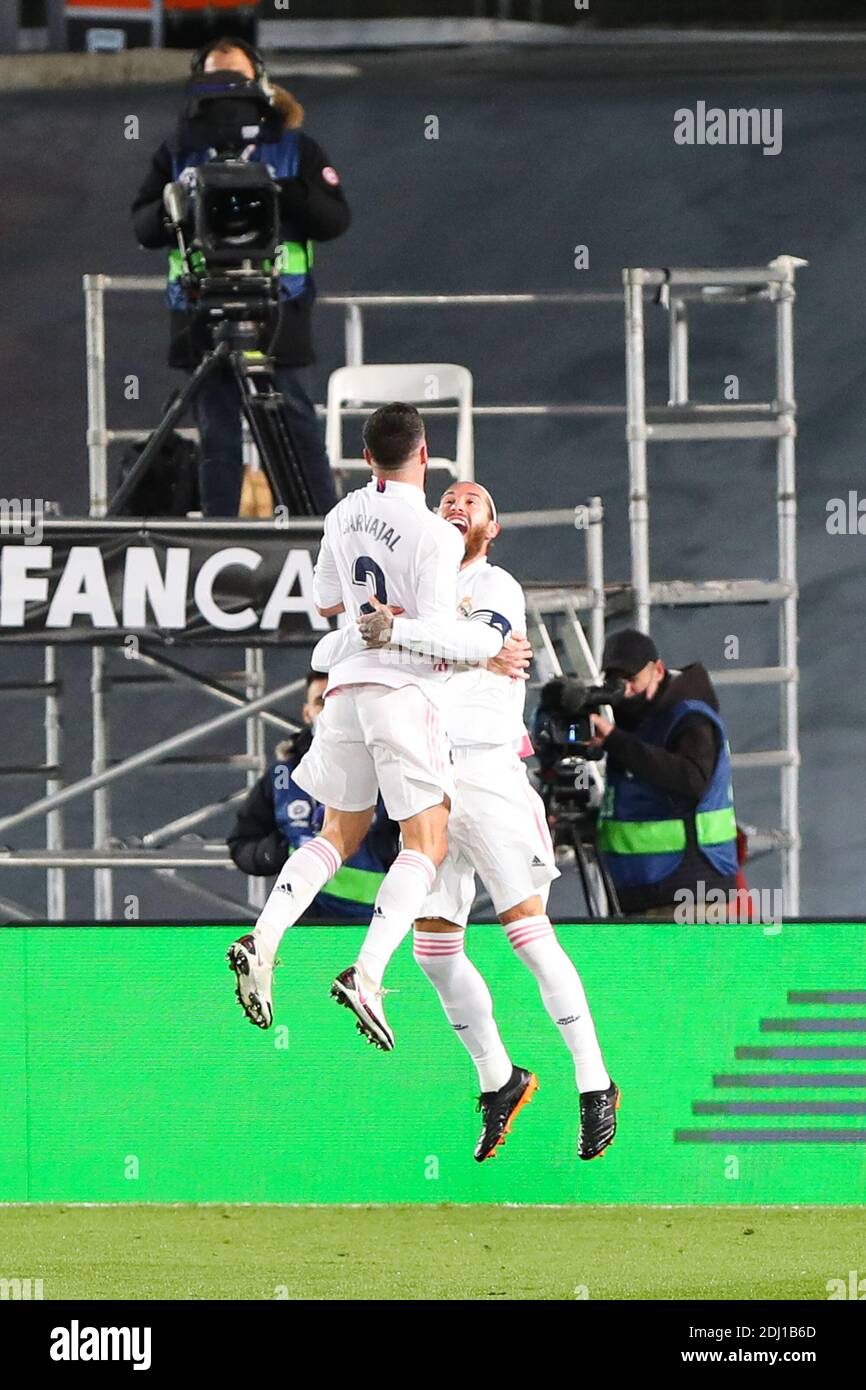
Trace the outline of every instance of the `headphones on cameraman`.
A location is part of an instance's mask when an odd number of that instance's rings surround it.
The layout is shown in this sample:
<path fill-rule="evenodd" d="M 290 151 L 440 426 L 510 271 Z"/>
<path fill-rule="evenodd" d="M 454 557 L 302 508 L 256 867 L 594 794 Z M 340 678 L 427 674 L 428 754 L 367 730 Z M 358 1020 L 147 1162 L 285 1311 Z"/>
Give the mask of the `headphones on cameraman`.
<path fill-rule="evenodd" d="M 270 84 L 268 80 L 264 56 L 260 50 L 245 40 L 231 35 L 226 35 L 220 38 L 212 39 L 198 50 L 191 59 L 190 71 L 193 76 L 203 75 L 206 59 L 219 45 L 224 43 L 240 50 L 249 58 L 254 68 L 254 80 L 270 95 Z"/>

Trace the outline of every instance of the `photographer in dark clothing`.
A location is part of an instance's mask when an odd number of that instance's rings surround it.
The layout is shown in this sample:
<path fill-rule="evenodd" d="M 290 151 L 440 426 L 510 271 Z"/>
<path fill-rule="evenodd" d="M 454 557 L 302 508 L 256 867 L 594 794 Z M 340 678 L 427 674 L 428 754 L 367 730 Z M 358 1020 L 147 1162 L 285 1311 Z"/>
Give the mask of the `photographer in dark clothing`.
<path fill-rule="evenodd" d="M 230 855 L 241 872 L 258 876 L 275 876 L 293 852 L 315 836 L 321 828 L 325 808 L 293 781 L 292 772 L 312 743 L 315 723 L 321 712 L 327 677 L 311 670 L 306 679 L 306 696 L 302 714 L 305 727 L 276 749 L 276 760 L 250 791 L 238 814 L 228 841 Z M 306 923 L 348 924 L 369 923 L 376 895 L 399 850 L 399 827 L 389 819 L 380 797 L 373 822 L 357 853 L 345 861 L 300 920 Z"/>
<path fill-rule="evenodd" d="M 238 39 L 218 39 L 193 59 L 190 106 L 180 120 L 174 137 L 160 145 L 132 205 L 133 226 L 139 242 L 145 248 L 175 247 L 175 238 L 164 209 L 163 191 L 172 182 L 189 187 L 196 167 L 220 154 L 226 103 L 238 110 L 249 106 L 251 122 L 266 117 L 260 133 L 242 149 L 241 159 L 268 164 L 278 188 L 281 225 L 279 318 L 275 326 L 259 345 L 275 360 L 274 383 L 283 396 L 292 435 L 317 513 L 324 514 L 337 502 L 336 491 L 319 424 L 302 372 L 315 360 L 310 326 L 315 287 L 312 275 L 313 242 L 333 240 L 346 232 L 351 218 L 339 176 L 321 147 L 301 129 L 305 111 L 290 93 L 269 83 L 260 53 Z M 201 438 L 200 490 L 205 516 L 237 516 L 242 480 L 242 433 L 239 393 L 227 368 L 204 381 L 193 406 Z M 169 365 L 192 371 L 212 345 L 206 326 L 187 311 L 179 251 L 170 253 L 167 298 L 171 312 Z M 231 101 L 217 90 L 222 74 Z"/>
<path fill-rule="evenodd" d="M 649 915 L 668 920 L 683 920 L 683 905 L 691 904 L 694 913 L 687 920 L 724 921 L 742 880 L 738 878 L 737 834 L 732 795 L 730 753 L 717 698 L 704 666 L 696 663 L 678 671 L 667 671 L 652 640 L 643 633 L 628 629 L 608 637 L 603 655 L 605 681 L 618 677 L 626 682 L 626 699 L 616 708 L 616 726 L 598 714 L 591 715 L 595 744 L 606 753 L 606 789 L 598 820 L 597 845 L 614 883 L 623 912 Z"/>

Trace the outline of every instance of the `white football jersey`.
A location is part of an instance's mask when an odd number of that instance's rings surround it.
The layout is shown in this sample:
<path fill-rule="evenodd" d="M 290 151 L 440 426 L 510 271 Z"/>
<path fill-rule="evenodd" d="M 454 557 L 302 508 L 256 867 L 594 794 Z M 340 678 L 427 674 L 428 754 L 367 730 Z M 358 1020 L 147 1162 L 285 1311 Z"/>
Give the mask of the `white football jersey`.
<path fill-rule="evenodd" d="M 522 745 L 526 738 L 524 715 L 526 683 L 518 678 L 509 679 L 489 671 L 481 665 L 470 668 L 457 668 L 444 689 L 443 712 L 451 742 L 456 745 Z M 487 557 L 480 557 L 461 569 L 457 580 L 458 610 L 464 617 L 490 624 L 506 636 L 511 632 L 526 634 L 526 604 L 522 587 L 505 569 L 489 564 Z"/>
<path fill-rule="evenodd" d="M 348 621 L 353 627 L 372 591 L 381 603 L 401 608 L 410 619 L 418 619 L 435 627 L 446 616 L 452 625 L 457 604 L 457 579 L 464 548 L 458 531 L 429 509 L 422 489 L 404 482 L 374 477 L 366 486 L 350 492 L 328 514 L 314 574 L 314 600 L 321 609 L 333 608 L 342 602 Z M 436 685 L 447 679 L 453 668 L 449 662 L 391 647 L 379 651 L 363 648 L 338 659 L 329 673 L 329 689 L 345 683 L 371 682 L 399 687 L 408 684 Z"/>

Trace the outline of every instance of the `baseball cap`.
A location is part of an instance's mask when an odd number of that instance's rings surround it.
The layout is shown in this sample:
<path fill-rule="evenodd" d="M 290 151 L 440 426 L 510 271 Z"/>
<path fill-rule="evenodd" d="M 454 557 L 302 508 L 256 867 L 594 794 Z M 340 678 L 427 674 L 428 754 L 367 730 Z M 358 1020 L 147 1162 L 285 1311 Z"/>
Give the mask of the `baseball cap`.
<path fill-rule="evenodd" d="M 605 642 L 601 666 L 606 675 L 613 672 L 631 679 L 650 662 L 658 660 L 658 651 L 654 642 L 648 635 L 633 629 L 626 629 L 609 636 Z"/>

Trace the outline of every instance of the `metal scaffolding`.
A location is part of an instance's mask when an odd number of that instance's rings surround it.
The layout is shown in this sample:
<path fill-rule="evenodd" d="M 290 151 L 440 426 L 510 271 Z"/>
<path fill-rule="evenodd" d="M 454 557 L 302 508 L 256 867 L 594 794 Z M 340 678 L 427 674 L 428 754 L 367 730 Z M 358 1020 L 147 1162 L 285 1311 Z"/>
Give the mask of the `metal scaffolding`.
<path fill-rule="evenodd" d="M 710 672 L 717 685 L 778 685 L 780 696 L 780 747 L 734 756 L 733 767 L 780 769 L 780 827 L 763 833 L 763 842 L 781 849 L 784 912 L 799 915 L 800 881 L 797 601 L 795 444 L 796 404 L 794 393 L 793 314 L 796 269 L 807 262 L 784 254 L 765 267 L 726 269 L 625 269 L 623 275 L 625 298 L 627 425 L 632 589 L 636 624 L 649 632 L 653 607 L 761 604 L 778 606 L 778 662 L 775 666 Z M 650 574 L 648 446 L 666 442 L 776 440 L 777 575 L 769 579 L 682 581 L 651 581 Z M 689 305 L 692 301 L 704 304 L 769 305 L 774 313 L 776 395 L 771 402 L 696 404 L 689 401 Z M 652 408 L 647 403 L 644 300 L 648 289 L 669 312 L 668 405 Z"/>
<path fill-rule="evenodd" d="M 299 725 L 279 712 L 279 702 L 303 692 L 303 676 L 268 689 L 265 647 L 227 648 L 230 653 L 244 652 L 244 668 L 216 673 L 199 670 L 178 657 L 176 647 L 163 648 L 157 632 L 127 651 L 112 637 L 92 642 L 90 694 L 92 745 L 89 774 L 65 785 L 60 732 L 63 721 L 63 693 L 56 645 L 45 645 L 45 679 L 2 682 L 0 694 L 43 697 L 45 716 L 45 763 L 0 769 L 0 775 L 44 778 L 44 794 L 0 818 L 0 846 L 11 829 L 45 818 L 45 849 L 0 849 L 0 869 L 42 869 L 46 877 L 46 919 L 63 921 L 66 916 L 66 873 L 74 869 L 93 873 L 93 918 L 106 921 L 117 920 L 116 870 L 145 870 L 171 882 L 175 890 L 194 896 L 232 918 L 255 917 L 264 901 L 266 880 L 248 877 L 246 904 L 187 877 L 189 870 L 233 869 L 224 840 L 192 840 L 190 833 L 239 804 L 268 764 L 267 729 L 286 735 L 297 732 Z M 176 783 L 181 772 L 222 769 L 233 778 L 243 771 L 246 784 L 134 837 L 119 838 L 113 830 L 112 790 L 146 772 L 163 770 Z M 127 727 L 146 727 L 130 715 L 129 701 L 137 695 L 149 708 L 157 692 L 186 688 L 229 708 L 119 759 L 111 757 L 114 746 Z M 580 531 L 587 506 L 499 515 L 508 529 L 562 527 Z M 598 627 L 603 618 L 603 576 L 598 568 L 602 552 L 596 542 L 587 549 L 587 583 L 581 591 Z M 91 846 L 67 846 L 64 817 L 68 807 L 90 806 L 92 825 Z M 242 724 L 245 732 L 245 752 L 197 753 L 194 747 L 216 734 L 221 738 Z M 220 522 L 220 530 L 230 536 L 235 529 L 239 543 L 249 532 L 275 534 L 269 522 Z M 144 522 L 101 518 L 98 533 L 121 536 L 144 530 Z M 4 894 L 0 899 L 0 913 L 10 920 L 26 920 L 40 916 Z M 93 523 L 74 520 L 55 522 L 54 531 L 80 538 Z M 201 531 L 201 521 L 159 522 L 160 533 Z M 283 524 L 280 537 L 295 527 L 308 533 L 310 521 Z M 196 650 L 213 651 L 205 639 L 197 639 Z"/>
<path fill-rule="evenodd" d="M 527 616 L 542 678 L 566 670 L 589 677 L 598 673 L 606 619 L 633 610 L 638 625 L 647 629 L 653 606 L 723 603 L 779 604 L 780 659 L 775 667 L 710 672 L 717 684 L 779 685 L 781 697 L 781 748 L 734 756 L 734 767 L 780 768 L 782 804 L 780 828 L 756 833 L 752 847 L 782 850 L 786 912 L 799 911 L 799 865 L 797 699 L 796 501 L 794 491 L 793 301 L 795 261 L 784 257 L 761 270 L 625 270 L 626 403 L 599 404 L 579 402 L 473 405 L 475 418 L 625 418 L 629 460 L 631 582 L 605 583 L 602 535 L 604 511 L 600 496 L 579 507 L 500 514 L 508 529 L 566 526 L 585 534 L 585 585 L 527 585 Z M 120 672 L 106 645 L 93 645 L 91 672 L 92 757 L 90 774 L 65 787 L 62 766 L 62 692 L 56 647 L 45 643 L 43 680 L 0 682 L 0 694 L 40 694 L 44 702 L 45 764 L 0 771 L 42 778 L 45 796 L 0 819 L 0 832 L 45 817 L 45 849 L 0 851 L 0 867 L 38 867 L 46 873 L 46 912 L 50 921 L 66 916 L 66 871 L 75 868 L 93 872 L 95 918 L 110 921 L 115 907 L 113 873 L 118 868 L 142 868 L 171 879 L 173 886 L 238 915 L 254 915 L 263 900 L 265 881 L 248 879 L 246 905 L 186 878 L 185 870 L 232 867 L 222 841 L 187 843 L 181 838 L 240 801 L 267 764 L 266 729 L 290 733 L 298 727 L 272 706 L 301 688 L 303 680 L 285 682 L 268 691 L 265 650 L 247 646 L 241 670 L 219 674 L 199 671 L 153 643 Z M 776 579 L 650 582 L 647 444 L 670 440 L 769 438 L 777 440 L 778 473 L 779 571 Z M 720 406 L 692 405 L 688 392 L 688 302 L 769 303 L 776 308 L 777 390 L 774 402 Z M 149 431 L 109 429 L 106 405 L 105 293 L 160 291 L 161 277 L 119 277 L 85 276 L 90 520 L 61 522 L 64 529 L 129 530 L 139 522 L 104 519 L 108 500 L 108 450 L 112 444 L 145 438 Z M 223 767 L 231 776 L 242 770 L 246 785 L 123 843 L 112 834 L 111 788 L 118 780 L 161 763 L 175 778 L 182 768 Z M 623 305 L 620 291 L 502 295 L 332 295 L 317 302 L 343 311 L 347 366 L 364 362 L 364 315 L 368 311 L 472 306 L 482 310 L 556 304 L 567 310 L 601 304 Z M 120 696 L 182 685 L 231 708 L 119 761 L 113 761 L 111 730 Z M 649 288 L 670 310 L 668 406 L 652 409 L 645 402 L 644 296 Z M 69 849 L 65 838 L 64 807 L 84 798 L 92 806 L 92 846 Z M 244 724 L 245 752 L 194 757 L 182 752 L 208 735 Z M 0 909 L 10 919 L 25 920 L 34 914 L 3 894 Z M 201 531 L 202 521 L 171 521 L 171 530 Z M 268 523 L 219 523 L 222 527 L 268 527 Z M 451 413 L 454 407 L 430 407 L 431 414 Z"/>

